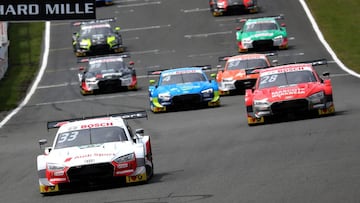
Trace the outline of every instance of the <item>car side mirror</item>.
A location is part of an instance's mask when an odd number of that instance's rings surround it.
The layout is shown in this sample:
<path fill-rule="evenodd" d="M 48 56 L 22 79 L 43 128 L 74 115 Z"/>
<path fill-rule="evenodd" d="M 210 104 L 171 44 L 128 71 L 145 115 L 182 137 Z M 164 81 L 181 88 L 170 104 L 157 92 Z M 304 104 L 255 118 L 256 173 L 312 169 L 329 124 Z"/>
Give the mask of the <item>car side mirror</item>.
<path fill-rule="evenodd" d="M 149 80 L 150 85 L 154 85 L 155 84 L 155 80 L 151 79 L 152 80 Z"/>
<path fill-rule="evenodd" d="M 47 155 L 51 152 L 52 148 L 53 147 L 45 147 L 44 152 L 45 155 Z"/>
<path fill-rule="evenodd" d="M 329 77 L 330 75 L 330 73 L 328 72 L 323 72 L 323 74 L 322 75 L 326 77 Z"/>
<path fill-rule="evenodd" d="M 141 129 L 136 129 L 135 132 L 135 134 L 133 138 L 135 140 L 139 138 L 140 137 L 144 136 L 144 129 L 140 128 Z"/>
<path fill-rule="evenodd" d="M 286 24 L 285 23 L 281 23 L 281 27 L 286 27 Z"/>

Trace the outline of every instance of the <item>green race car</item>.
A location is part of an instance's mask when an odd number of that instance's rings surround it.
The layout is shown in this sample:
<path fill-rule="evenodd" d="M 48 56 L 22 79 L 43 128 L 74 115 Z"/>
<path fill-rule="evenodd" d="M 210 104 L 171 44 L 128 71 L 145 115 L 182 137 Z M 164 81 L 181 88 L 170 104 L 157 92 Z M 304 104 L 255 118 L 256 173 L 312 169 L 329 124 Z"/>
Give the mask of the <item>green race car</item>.
<path fill-rule="evenodd" d="M 287 49 L 288 45 L 288 41 L 286 28 L 284 23 L 279 24 L 277 20 L 279 19 L 283 19 L 283 15 L 277 16 L 265 17 L 249 19 L 243 19 L 239 21 L 245 23 L 241 28 L 237 28 L 236 37 L 237 42 L 238 52 L 246 52 L 250 49 L 269 49 L 274 48 L 283 49 Z"/>
<path fill-rule="evenodd" d="M 73 23 L 74 26 L 80 26 L 80 30 L 73 33 L 72 38 L 73 49 L 76 56 L 81 56 L 102 54 L 113 53 L 117 53 L 124 52 L 125 48 L 123 45 L 121 34 L 119 32 L 121 27 L 115 27 L 115 29 L 111 28 L 110 22 L 115 21 L 114 17 L 109 19 L 105 19 L 90 21 L 85 21 Z"/>

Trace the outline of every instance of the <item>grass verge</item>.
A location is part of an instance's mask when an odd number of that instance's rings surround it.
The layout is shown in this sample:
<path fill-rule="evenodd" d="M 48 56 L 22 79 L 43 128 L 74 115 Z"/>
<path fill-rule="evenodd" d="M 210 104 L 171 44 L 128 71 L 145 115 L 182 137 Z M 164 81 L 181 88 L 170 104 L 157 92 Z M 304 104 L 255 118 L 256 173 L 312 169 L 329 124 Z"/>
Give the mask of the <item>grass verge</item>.
<path fill-rule="evenodd" d="M 360 24 L 360 13 L 358 10 L 360 7 L 360 0 L 334 0 L 330 2 L 329 0 L 306 0 L 307 3 L 326 40 L 335 52 L 340 60 L 349 68 L 360 74 L 360 71 Z"/>
<path fill-rule="evenodd" d="M 10 42 L 9 51 L 9 66 L 7 71 L 2 80 L 0 80 L 0 111 L 7 111 L 15 108 L 24 97 L 27 91 L 27 90 L 39 68 L 42 40 L 45 24 L 41 22 L 36 22 L 32 23 L 10 23 L 9 26 L 8 33 Z"/>

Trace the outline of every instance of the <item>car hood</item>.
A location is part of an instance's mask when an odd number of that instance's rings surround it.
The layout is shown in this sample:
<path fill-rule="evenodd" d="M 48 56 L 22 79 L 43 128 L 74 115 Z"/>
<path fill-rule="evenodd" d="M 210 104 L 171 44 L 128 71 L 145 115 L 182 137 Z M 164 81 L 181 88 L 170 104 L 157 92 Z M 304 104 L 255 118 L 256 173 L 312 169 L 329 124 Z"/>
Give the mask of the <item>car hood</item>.
<path fill-rule="evenodd" d="M 79 39 L 82 40 L 91 40 L 93 42 L 106 42 L 108 38 L 109 37 L 112 35 L 98 34 L 94 34 L 90 36 L 84 36 Z"/>
<path fill-rule="evenodd" d="M 292 85 L 279 87 L 265 88 L 260 90 L 256 90 L 254 93 L 254 100 L 260 100 L 267 99 L 269 103 L 270 102 L 275 102 L 289 100 L 306 98 L 313 94 L 314 94 L 322 90 L 321 85 L 318 83 L 304 83 L 302 84 Z"/>
<path fill-rule="evenodd" d="M 273 39 L 273 38 L 281 35 L 282 34 L 281 31 L 277 30 L 267 30 L 263 31 L 249 32 L 244 32 L 239 36 L 238 40 L 244 39 L 259 40 L 264 40 Z"/>
<path fill-rule="evenodd" d="M 129 142 L 112 142 L 110 143 L 98 144 L 82 146 L 78 147 L 72 147 L 60 149 L 55 149 L 51 151 L 47 158 L 47 162 L 63 164 L 68 167 L 82 165 L 98 163 L 110 162 L 115 158 L 124 155 L 134 152 L 134 151 Z"/>
<path fill-rule="evenodd" d="M 250 70 L 246 71 L 245 69 L 239 69 L 237 70 L 227 70 L 222 73 L 222 79 L 242 80 L 244 79 L 253 78 L 257 78 L 258 74 L 252 74 L 250 73 L 254 70 Z"/>
<path fill-rule="evenodd" d="M 157 94 L 169 92 L 171 96 L 173 96 L 185 94 L 195 94 L 199 93 L 203 90 L 211 87 L 209 82 L 194 82 L 190 83 L 183 83 L 179 84 L 167 85 L 159 86 L 157 89 Z"/>

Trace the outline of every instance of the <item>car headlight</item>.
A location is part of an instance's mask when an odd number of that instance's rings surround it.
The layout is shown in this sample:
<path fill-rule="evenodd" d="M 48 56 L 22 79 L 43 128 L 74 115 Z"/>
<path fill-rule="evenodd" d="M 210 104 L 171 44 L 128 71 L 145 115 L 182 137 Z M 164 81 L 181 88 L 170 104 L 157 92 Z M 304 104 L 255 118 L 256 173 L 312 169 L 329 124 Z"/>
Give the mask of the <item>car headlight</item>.
<path fill-rule="evenodd" d="M 282 41 L 283 40 L 283 36 L 282 35 L 274 37 L 274 41 Z"/>
<path fill-rule="evenodd" d="M 61 164 L 55 163 L 47 163 L 47 169 L 51 171 L 53 171 L 64 170 L 65 166 Z"/>
<path fill-rule="evenodd" d="M 86 41 L 82 41 L 81 43 L 80 41 L 80 46 L 88 46 L 88 42 Z"/>
<path fill-rule="evenodd" d="M 310 101 L 313 103 L 321 103 L 324 98 L 324 92 L 322 91 L 317 93 L 310 95 L 312 96 L 309 96 Z"/>
<path fill-rule="evenodd" d="M 202 90 L 201 93 L 203 97 L 211 97 L 214 91 L 213 88 L 209 88 L 209 89 Z"/>
<path fill-rule="evenodd" d="M 253 106 L 258 109 L 261 110 L 268 110 L 270 106 L 270 103 L 266 100 L 268 99 L 263 99 L 261 100 L 254 100 L 253 102 Z"/>
<path fill-rule="evenodd" d="M 123 79 L 127 79 L 131 78 L 131 74 L 129 73 L 122 73 L 122 75 L 120 75 Z"/>
<path fill-rule="evenodd" d="M 96 77 L 90 77 L 92 78 L 88 78 L 87 77 L 86 82 L 95 82 L 96 81 Z"/>
<path fill-rule="evenodd" d="M 171 97 L 169 92 L 165 92 L 167 93 L 162 93 L 158 95 L 158 98 L 163 101 L 169 101 Z"/>
<path fill-rule="evenodd" d="M 209 94 L 213 93 L 213 89 L 211 88 L 204 90 L 201 91 L 202 94 Z"/>
<path fill-rule="evenodd" d="M 225 78 L 221 80 L 223 81 L 221 82 L 228 83 L 235 81 L 231 78 Z"/>
<path fill-rule="evenodd" d="M 133 153 L 129 153 L 131 154 L 124 155 L 119 157 L 114 160 L 114 162 L 118 163 L 122 163 L 131 161 L 135 159 L 135 154 Z"/>
<path fill-rule="evenodd" d="M 244 38 L 243 40 L 242 38 L 242 43 L 252 43 L 252 42 L 251 38 Z"/>

